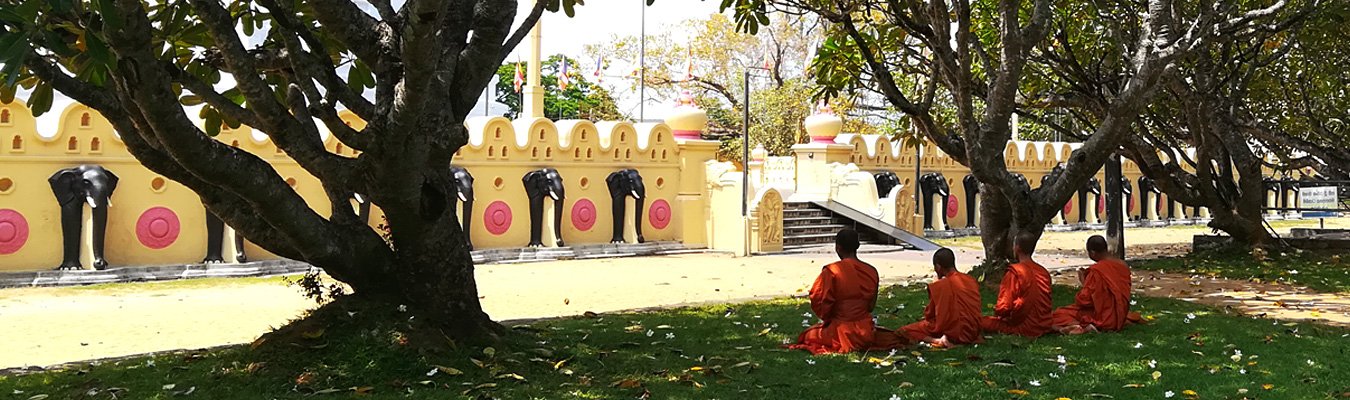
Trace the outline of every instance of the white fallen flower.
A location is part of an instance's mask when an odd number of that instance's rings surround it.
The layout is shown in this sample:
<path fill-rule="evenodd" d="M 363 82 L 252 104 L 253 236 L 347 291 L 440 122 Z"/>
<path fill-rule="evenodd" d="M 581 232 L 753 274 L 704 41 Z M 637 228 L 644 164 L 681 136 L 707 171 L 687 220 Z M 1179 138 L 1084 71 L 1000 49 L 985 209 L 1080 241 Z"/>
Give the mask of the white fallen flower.
<path fill-rule="evenodd" d="M 1169 390 L 1164 393 L 1164 397 L 1167 398 L 1171 398 L 1175 396 L 1175 394 L 1174 392 Z"/>
<path fill-rule="evenodd" d="M 1157 362 L 1155 361 L 1157 360 L 1150 360 L 1148 363 L 1148 365 L 1150 369 L 1156 369 Z"/>
<path fill-rule="evenodd" d="M 807 359 L 805 360 L 808 365 L 815 365 L 816 363 L 816 361 L 812 359 Z"/>
<path fill-rule="evenodd" d="M 1139 349 L 1143 347 L 1143 345 L 1141 342 L 1137 342 L 1133 347 L 1135 349 Z"/>
<path fill-rule="evenodd" d="M 1037 380 L 1032 380 L 1027 383 L 1032 386 L 1037 387 L 1041 386 L 1041 383 Z"/>
<path fill-rule="evenodd" d="M 665 337 L 669 340 L 669 339 L 673 339 L 677 336 L 673 333 L 666 333 Z"/>
<path fill-rule="evenodd" d="M 647 337 L 651 337 L 654 335 L 654 331 L 649 329 L 650 330 L 646 331 L 646 335 Z"/>

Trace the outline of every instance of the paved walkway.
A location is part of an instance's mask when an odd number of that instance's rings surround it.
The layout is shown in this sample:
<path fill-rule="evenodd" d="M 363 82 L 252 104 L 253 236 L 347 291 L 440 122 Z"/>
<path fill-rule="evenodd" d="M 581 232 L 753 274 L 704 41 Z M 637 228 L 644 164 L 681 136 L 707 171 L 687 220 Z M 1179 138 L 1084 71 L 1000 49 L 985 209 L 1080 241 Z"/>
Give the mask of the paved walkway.
<path fill-rule="evenodd" d="M 107 285 L 101 287 L 12 289 L 0 291 L 0 345 L 0 368 L 65 362 L 181 348 L 195 348 L 249 342 L 262 333 L 300 315 L 314 304 L 275 278 Z M 478 267 L 477 275 L 484 307 L 491 316 L 499 320 L 564 316 L 657 306 L 730 301 L 804 293 L 823 264 L 835 260 L 832 254 L 804 254 L 741 258 L 717 254 L 690 254 L 676 256 L 566 261 Z M 866 254 L 862 257 L 876 266 L 886 283 L 931 275 L 930 253 L 906 252 Z M 961 250 L 958 257 L 964 265 L 974 264 L 977 253 Z M 1054 265 L 1081 263 L 1085 260 L 1052 257 L 1046 261 Z"/>
<path fill-rule="evenodd" d="M 197 348 L 251 341 L 259 335 L 294 318 L 315 305 L 276 278 L 216 279 L 68 288 L 0 289 L 0 368 L 57 363 L 183 348 Z M 823 264 L 834 260 L 833 254 L 821 253 L 740 258 L 716 254 L 696 254 L 660 257 L 583 260 L 478 267 L 477 276 L 485 310 L 497 320 L 579 315 L 587 311 L 603 312 L 637 308 L 711 302 L 721 302 L 804 293 Z M 877 266 L 886 283 L 931 275 L 930 253 L 909 251 L 865 254 L 863 258 Z M 1163 243 L 1185 241 L 1204 228 L 1166 228 L 1126 233 L 1133 243 Z M 1072 255 L 1090 232 L 1049 233 L 1042 250 Z M 1049 268 L 1087 264 L 1086 258 L 1048 255 L 1038 258 Z M 963 269 L 978 262 L 978 250 L 958 248 L 958 260 Z M 1240 301 L 1258 306 L 1275 291 L 1266 288 Z M 1280 303 L 1296 311 L 1304 305 L 1294 296 Z M 1146 290 L 1156 283 L 1140 283 L 1146 294 L 1169 295 L 1165 290 Z M 966 246 L 978 247 L 978 240 L 967 240 Z M 1324 316 L 1329 308 L 1318 306 Z M 1307 293 L 1288 293 L 1298 297 Z"/>

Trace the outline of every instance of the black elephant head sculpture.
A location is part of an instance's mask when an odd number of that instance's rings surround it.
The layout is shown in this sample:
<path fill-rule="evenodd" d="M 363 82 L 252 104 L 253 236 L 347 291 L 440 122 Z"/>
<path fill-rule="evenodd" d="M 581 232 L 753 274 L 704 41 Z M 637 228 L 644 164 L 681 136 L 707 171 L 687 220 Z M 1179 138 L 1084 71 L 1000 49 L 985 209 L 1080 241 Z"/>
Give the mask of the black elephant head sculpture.
<path fill-rule="evenodd" d="M 207 252 L 202 262 L 205 263 L 220 263 L 224 262 L 223 251 L 223 243 L 226 224 L 216 215 L 208 209 L 205 212 L 205 219 L 207 231 Z M 236 232 L 233 240 L 236 262 L 241 263 L 247 262 L 247 257 L 244 251 L 243 243 L 244 239 L 242 235 Z"/>
<path fill-rule="evenodd" d="M 1125 208 L 1123 216 L 1124 216 L 1123 220 L 1129 220 L 1130 218 L 1128 211 L 1130 201 L 1133 197 L 1134 188 L 1129 178 L 1122 176 L 1120 178 L 1121 198 L 1122 204 Z"/>
<path fill-rule="evenodd" d="M 900 186 L 900 181 L 897 175 L 891 171 L 877 171 L 872 173 L 876 184 L 877 192 L 879 198 L 885 198 L 896 187 Z"/>
<path fill-rule="evenodd" d="M 101 270 L 108 267 L 103 255 L 108 208 L 112 205 L 110 199 L 118 184 L 118 177 L 110 171 L 98 165 L 81 165 L 75 167 L 59 170 L 49 178 L 49 183 L 56 198 L 61 207 L 61 221 L 63 240 L 63 260 L 58 269 L 81 269 L 79 248 L 80 242 L 83 208 L 87 204 L 91 209 L 93 224 L 91 228 L 93 257 L 92 264 L 95 269 Z"/>
<path fill-rule="evenodd" d="M 946 179 L 941 173 L 934 172 L 922 175 L 919 180 L 919 184 L 923 195 L 924 229 L 933 230 L 933 212 L 935 209 L 932 198 L 935 195 L 940 197 L 942 202 L 941 207 L 936 209 L 941 217 L 944 227 L 947 227 L 946 208 L 950 193 L 950 189 Z"/>
<path fill-rule="evenodd" d="M 450 168 L 455 190 L 455 195 L 451 200 L 450 209 L 454 210 L 455 206 L 454 202 L 463 202 L 463 210 L 460 216 L 463 234 L 469 250 L 473 250 L 473 246 L 471 234 L 471 225 L 473 213 L 473 206 L 475 197 L 473 188 L 474 182 L 473 176 L 464 168 L 455 166 L 451 166 Z"/>
<path fill-rule="evenodd" d="M 543 201 L 546 196 L 554 201 L 554 222 L 553 227 L 557 246 L 561 247 L 564 245 L 561 233 L 563 203 L 565 198 L 563 179 L 557 170 L 552 168 L 544 168 L 528 172 L 521 178 L 529 201 L 531 232 L 529 247 L 542 247 Z"/>
<path fill-rule="evenodd" d="M 1078 201 L 1079 221 L 1084 223 L 1088 221 L 1087 216 L 1087 199 L 1089 194 L 1093 195 L 1093 206 L 1095 209 L 1096 203 L 1096 196 L 1101 196 L 1101 187 L 1099 179 L 1092 177 L 1078 190 Z"/>
<path fill-rule="evenodd" d="M 1044 187 L 1049 184 L 1059 179 L 1059 177 L 1063 174 L 1064 170 L 1064 163 L 1058 163 L 1045 175 L 1041 179 L 1041 186 Z"/>
<path fill-rule="evenodd" d="M 626 206 L 626 198 L 632 196 L 635 206 L 633 224 L 638 243 L 643 243 L 642 222 L 645 198 L 645 188 L 642 178 L 636 169 L 625 169 L 611 173 L 606 180 L 612 203 L 612 220 L 613 232 L 611 243 L 624 243 L 624 225 Z"/>
<path fill-rule="evenodd" d="M 974 228 L 976 220 L 977 200 L 979 192 L 980 184 L 977 178 L 973 175 L 967 175 L 962 179 L 965 192 L 966 218 L 967 224 L 967 228 Z"/>
<path fill-rule="evenodd" d="M 1020 183 L 1022 187 L 1023 186 L 1029 187 L 1029 182 L 1024 174 L 1018 173 L 1014 173 L 1014 179 Z"/>
<path fill-rule="evenodd" d="M 1281 191 L 1281 208 L 1286 208 L 1286 211 L 1293 211 L 1287 209 L 1295 206 L 1296 208 L 1300 192 L 1300 186 L 1299 182 L 1288 175 L 1285 175 L 1280 182 L 1282 190 Z"/>
<path fill-rule="evenodd" d="M 1142 220 L 1147 219 L 1149 210 L 1153 207 L 1150 201 L 1150 197 L 1157 199 L 1161 191 L 1156 185 L 1154 180 L 1146 176 L 1141 176 L 1138 180 L 1140 210 L 1137 219 Z"/>

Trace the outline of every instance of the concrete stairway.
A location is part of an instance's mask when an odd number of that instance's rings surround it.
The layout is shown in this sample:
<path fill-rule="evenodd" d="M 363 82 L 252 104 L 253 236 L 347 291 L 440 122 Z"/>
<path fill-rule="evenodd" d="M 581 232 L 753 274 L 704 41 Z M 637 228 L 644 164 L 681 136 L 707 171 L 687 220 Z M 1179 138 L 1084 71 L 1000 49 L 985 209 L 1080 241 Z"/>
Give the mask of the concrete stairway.
<path fill-rule="evenodd" d="M 844 227 L 851 225 L 851 221 L 835 217 L 833 213 L 806 202 L 788 202 L 784 204 L 783 234 L 784 248 L 787 249 L 832 243 L 837 232 Z"/>

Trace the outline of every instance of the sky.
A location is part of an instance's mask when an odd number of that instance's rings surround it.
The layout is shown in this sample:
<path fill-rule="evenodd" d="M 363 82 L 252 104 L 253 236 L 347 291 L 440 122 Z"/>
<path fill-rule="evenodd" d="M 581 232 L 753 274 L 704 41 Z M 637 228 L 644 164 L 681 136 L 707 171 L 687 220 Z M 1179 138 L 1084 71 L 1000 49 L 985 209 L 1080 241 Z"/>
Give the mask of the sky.
<path fill-rule="evenodd" d="M 638 35 L 642 30 L 644 0 L 588 0 L 585 5 L 577 7 L 575 17 L 569 18 L 563 13 L 545 13 L 542 19 L 541 53 L 546 57 L 553 54 L 562 54 L 581 60 L 580 64 L 586 66 L 583 72 L 589 76 L 594 60 L 585 53 L 585 45 L 606 42 L 617 36 Z M 668 30 L 689 19 L 701 19 L 718 12 L 719 0 L 658 0 L 644 10 L 647 34 L 653 34 Z M 610 78 L 601 83 L 616 97 L 620 110 L 629 114 L 634 119 L 638 118 L 638 97 L 634 90 L 629 89 L 631 82 Z M 45 136 L 54 136 L 60 112 L 74 101 L 56 92 L 51 111 L 38 118 L 38 131 Z M 645 108 L 646 119 L 660 119 L 674 107 L 670 101 L 661 102 L 649 100 Z M 528 37 L 506 59 L 528 61 Z M 533 3 L 528 0 L 520 0 L 514 27 L 519 26 Z M 506 111 L 506 106 L 493 102 L 486 111 L 493 115 L 500 115 Z M 484 116 L 486 102 L 481 99 L 469 116 Z M 626 75 L 627 71 L 615 72 L 623 63 L 616 59 L 608 75 Z M 234 82 L 226 75 L 216 89 L 224 90 L 232 86 Z M 358 4 L 374 12 L 365 0 L 355 0 Z M 263 32 L 257 32 L 249 42 L 260 41 Z M 18 98 L 27 98 L 28 92 L 20 90 Z M 191 117 L 195 117 L 197 109 L 188 110 Z M 403 2 L 395 0 L 393 6 L 398 7 Z M 373 89 L 367 96 L 373 98 Z"/>

